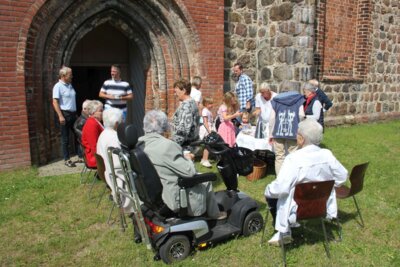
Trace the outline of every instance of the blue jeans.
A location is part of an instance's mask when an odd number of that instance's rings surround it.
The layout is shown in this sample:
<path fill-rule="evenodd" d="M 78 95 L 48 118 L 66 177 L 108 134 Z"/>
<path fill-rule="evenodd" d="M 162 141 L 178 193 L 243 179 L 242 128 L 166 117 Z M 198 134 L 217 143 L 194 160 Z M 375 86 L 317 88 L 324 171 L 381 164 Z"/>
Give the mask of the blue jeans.
<path fill-rule="evenodd" d="M 73 128 L 74 123 L 76 119 L 76 114 L 77 113 L 73 112 L 62 111 L 63 115 L 65 119 L 65 123 L 64 125 L 60 125 L 61 133 L 61 142 L 64 160 L 68 160 L 70 159 L 69 148 L 69 140 L 70 132 L 71 132 L 75 135 Z M 58 123 L 60 122 L 57 119 Z M 75 141 L 74 144 L 76 146 Z M 79 150 L 75 150 L 78 151 L 79 154 Z"/>

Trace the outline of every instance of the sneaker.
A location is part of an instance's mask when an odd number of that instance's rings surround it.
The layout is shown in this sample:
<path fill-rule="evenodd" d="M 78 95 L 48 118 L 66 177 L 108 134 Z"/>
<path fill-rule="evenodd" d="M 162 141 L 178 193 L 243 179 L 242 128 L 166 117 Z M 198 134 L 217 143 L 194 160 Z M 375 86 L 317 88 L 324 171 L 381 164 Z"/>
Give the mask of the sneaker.
<path fill-rule="evenodd" d="M 205 167 L 210 168 L 212 167 L 211 163 L 207 160 L 203 160 L 203 158 L 200 163 L 201 165 Z"/>
<path fill-rule="evenodd" d="M 66 160 L 65 163 L 66 166 L 69 167 L 76 167 L 76 165 L 70 160 Z"/>
<path fill-rule="evenodd" d="M 273 236 L 268 242 L 270 245 L 279 246 L 280 246 L 283 241 L 283 244 L 288 244 L 292 242 L 291 232 L 284 233 L 276 232 Z"/>
<path fill-rule="evenodd" d="M 77 158 L 79 159 L 75 162 L 80 163 L 84 163 L 84 162 L 83 158 Z"/>
<path fill-rule="evenodd" d="M 218 220 L 222 220 L 227 218 L 227 212 L 225 211 L 221 211 L 218 216 L 217 219 Z"/>
<path fill-rule="evenodd" d="M 300 223 L 296 222 L 292 223 L 290 223 L 290 228 L 297 228 L 301 226 Z"/>

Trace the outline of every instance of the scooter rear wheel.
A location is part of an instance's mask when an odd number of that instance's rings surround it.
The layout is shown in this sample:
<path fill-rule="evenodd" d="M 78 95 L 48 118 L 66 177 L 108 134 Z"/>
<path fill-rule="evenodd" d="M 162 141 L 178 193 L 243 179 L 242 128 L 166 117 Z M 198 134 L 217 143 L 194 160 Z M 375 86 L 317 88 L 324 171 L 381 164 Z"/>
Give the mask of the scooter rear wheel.
<path fill-rule="evenodd" d="M 191 250 L 190 242 L 188 237 L 184 235 L 173 235 L 160 247 L 159 252 L 161 258 L 165 263 L 169 264 L 171 263 L 180 261 L 186 258 L 189 254 Z"/>

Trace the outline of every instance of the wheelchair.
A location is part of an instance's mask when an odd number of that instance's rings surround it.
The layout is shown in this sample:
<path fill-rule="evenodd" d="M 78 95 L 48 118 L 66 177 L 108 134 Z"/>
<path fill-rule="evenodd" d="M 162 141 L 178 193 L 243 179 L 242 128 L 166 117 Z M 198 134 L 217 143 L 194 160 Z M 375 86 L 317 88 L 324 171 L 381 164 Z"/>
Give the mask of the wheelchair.
<path fill-rule="evenodd" d="M 180 208 L 178 213 L 171 212 L 162 200 L 162 186 L 161 181 L 152 163 L 142 149 L 142 144 L 138 142 L 139 132 L 135 126 L 120 124 L 117 130 L 119 140 L 122 148 L 109 148 L 109 156 L 118 155 L 127 185 L 124 189 L 120 188 L 117 192 L 134 201 L 135 219 L 144 243 L 155 252 L 154 260 L 162 260 L 167 264 L 183 260 L 195 249 L 204 249 L 218 243 L 239 235 L 248 236 L 262 230 L 264 221 L 259 211 L 259 206 L 256 201 L 244 193 L 238 190 L 238 175 L 245 175 L 252 172 L 252 152 L 245 149 L 228 147 L 217 133 L 212 133 L 202 141 L 192 144 L 197 145 L 204 144 L 208 151 L 220 158 L 217 166 L 227 190 L 218 191 L 214 193 L 220 210 L 226 211 L 228 215 L 226 219 L 218 220 L 203 216 L 191 217 L 187 216 L 187 198 L 186 189 L 201 183 L 209 181 L 216 181 L 217 177 L 215 173 L 197 174 L 190 178 L 178 178 L 178 184 L 180 188 Z"/>

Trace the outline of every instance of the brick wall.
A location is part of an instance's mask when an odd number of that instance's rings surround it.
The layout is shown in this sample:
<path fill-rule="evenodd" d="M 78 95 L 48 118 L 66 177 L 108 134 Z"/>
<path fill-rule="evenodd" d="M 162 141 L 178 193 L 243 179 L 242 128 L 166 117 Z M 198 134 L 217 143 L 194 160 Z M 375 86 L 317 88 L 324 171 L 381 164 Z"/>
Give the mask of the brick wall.
<path fill-rule="evenodd" d="M 0 69 L 2 74 L 0 78 L 0 170 L 35 164 L 42 164 L 61 156 L 59 130 L 55 127 L 53 117 L 54 112 L 51 103 L 51 89 L 56 81 L 59 67 L 63 64 L 68 65 L 74 47 L 87 32 L 108 20 L 139 47 L 148 61 L 142 63 L 146 76 L 146 109 L 160 108 L 171 115 L 178 105 L 172 86 L 175 80 L 181 78 L 189 79 L 196 74 L 204 77 L 203 94 L 217 98 L 222 96 L 223 66 L 223 0 L 202 1 L 188 0 L 165 1 L 151 0 L 142 2 L 113 0 L 106 1 L 94 0 L 83 1 L 61 0 L 0 1 Z"/>

